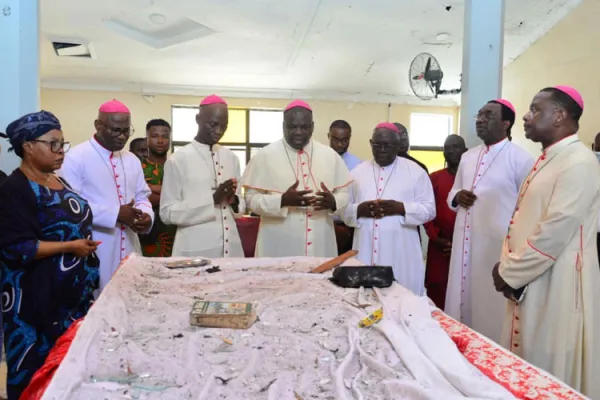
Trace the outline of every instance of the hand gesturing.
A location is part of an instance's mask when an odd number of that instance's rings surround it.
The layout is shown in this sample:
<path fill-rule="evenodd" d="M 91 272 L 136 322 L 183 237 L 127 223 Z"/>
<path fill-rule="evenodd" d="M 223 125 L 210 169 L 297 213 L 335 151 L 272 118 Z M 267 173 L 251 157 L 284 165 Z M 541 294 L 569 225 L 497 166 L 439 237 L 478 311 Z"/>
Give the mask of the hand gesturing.
<path fill-rule="evenodd" d="M 313 205 L 315 211 L 326 210 L 336 211 L 336 200 L 334 196 L 330 190 L 326 186 L 322 181 L 321 186 L 322 191 L 316 193 L 316 200 Z"/>
<path fill-rule="evenodd" d="M 298 179 L 294 184 L 288 188 L 286 192 L 282 194 L 281 203 L 281 207 L 305 207 L 314 204 L 316 200 L 314 196 L 306 196 L 312 193 L 312 190 L 305 190 L 299 191 L 297 190 L 299 183 Z"/>

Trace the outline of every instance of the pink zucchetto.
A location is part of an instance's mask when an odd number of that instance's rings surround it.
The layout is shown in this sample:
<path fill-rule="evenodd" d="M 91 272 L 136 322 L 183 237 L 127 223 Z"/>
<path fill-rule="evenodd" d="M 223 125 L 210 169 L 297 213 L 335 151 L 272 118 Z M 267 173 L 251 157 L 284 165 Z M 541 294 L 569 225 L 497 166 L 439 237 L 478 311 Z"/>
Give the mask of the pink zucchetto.
<path fill-rule="evenodd" d="M 493 102 L 498 103 L 505 106 L 511 110 L 512 112 L 516 114 L 516 112 L 515 108 L 511 102 L 505 99 L 495 99 L 497 100 L 493 100 Z"/>
<path fill-rule="evenodd" d="M 215 104 L 222 104 L 227 106 L 228 105 L 226 101 L 222 98 L 214 94 L 213 94 L 206 97 L 201 101 L 200 106 L 203 106 Z"/>
<path fill-rule="evenodd" d="M 555 86 L 554 88 L 561 91 L 566 94 L 570 97 L 580 106 L 583 111 L 584 108 L 584 102 L 582 97 L 580 93 L 575 89 L 571 87 L 567 86 L 559 85 L 560 86 Z"/>
<path fill-rule="evenodd" d="M 298 107 L 303 108 L 312 112 L 312 109 L 309 104 L 304 101 L 300 100 L 294 100 L 285 107 L 284 111 L 287 111 L 293 108 L 297 108 Z"/>
<path fill-rule="evenodd" d="M 387 129 L 392 131 L 396 133 L 400 133 L 399 129 L 392 123 L 390 122 L 382 122 L 378 124 L 375 129 Z"/>
<path fill-rule="evenodd" d="M 99 111 L 100 113 L 117 114 L 115 113 L 124 114 L 130 114 L 130 110 L 129 109 L 126 105 L 119 101 L 115 99 L 112 99 L 114 100 L 105 103 L 100 106 Z"/>

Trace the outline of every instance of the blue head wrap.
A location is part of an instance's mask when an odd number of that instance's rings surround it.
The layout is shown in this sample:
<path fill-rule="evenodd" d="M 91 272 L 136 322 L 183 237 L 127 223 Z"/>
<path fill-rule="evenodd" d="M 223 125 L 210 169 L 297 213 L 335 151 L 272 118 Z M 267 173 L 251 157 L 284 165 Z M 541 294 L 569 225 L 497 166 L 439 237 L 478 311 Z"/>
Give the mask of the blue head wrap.
<path fill-rule="evenodd" d="M 23 149 L 22 147 L 25 142 L 34 140 L 53 130 L 61 130 L 61 125 L 59 120 L 51 112 L 41 111 L 25 115 L 9 124 L 6 129 L 6 134 L 1 136 L 8 138 L 11 145 L 10 151 L 14 151 L 19 157 L 23 158 Z"/>

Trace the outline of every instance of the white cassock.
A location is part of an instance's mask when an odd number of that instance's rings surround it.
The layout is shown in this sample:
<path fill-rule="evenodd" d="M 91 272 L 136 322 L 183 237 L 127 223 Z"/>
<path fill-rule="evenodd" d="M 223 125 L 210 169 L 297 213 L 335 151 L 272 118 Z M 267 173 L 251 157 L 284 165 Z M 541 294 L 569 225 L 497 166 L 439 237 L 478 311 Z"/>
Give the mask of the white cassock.
<path fill-rule="evenodd" d="M 100 262 L 100 291 L 109 281 L 123 259 L 133 252 L 141 253 L 141 247 L 137 233 L 127 226 L 117 222 L 120 206 L 128 204 L 133 200 L 136 208 L 149 215 L 154 221 L 154 213 L 148 198 L 151 192 L 145 180 L 140 161 L 136 156 L 127 151 L 111 152 L 99 144 L 96 139 L 92 139 L 76 146 L 67 153 L 59 175 L 64 178 L 75 191 L 88 201 L 93 213 L 93 239 L 102 242 L 98 247 L 97 252 Z"/>
<path fill-rule="evenodd" d="M 382 168 L 373 161 L 363 162 L 351 171 L 353 181 L 350 192 L 350 205 L 343 211 L 345 225 L 355 227 L 353 249 L 359 251 L 357 258 L 367 265 L 392 266 L 395 280 L 418 295 L 424 295 L 425 266 L 417 227 L 435 218 L 436 210 L 434 194 L 429 176 L 418 164 L 398 156 L 393 164 Z M 360 203 L 377 199 L 386 200 L 395 200 L 404 204 L 406 216 L 387 216 L 381 219 L 357 218 L 357 210 Z"/>
<path fill-rule="evenodd" d="M 239 160 L 231 150 L 218 144 L 211 147 L 193 140 L 190 144 L 175 152 L 165 165 L 160 202 L 160 218 L 167 224 L 176 225 L 177 229 L 172 256 L 220 258 L 225 257 L 245 257 L 235 220 L 234 212 L 229 204 L 214 205 L 213 194 L 220 184 L 232 178 L 240 179 L 240 167 Z M 244 214 L 244 202 L 240 195 L 239 213 Z"/>
<path fill-rule="evenodd" d="M 523 186 L 503 248 L 499 273 L 508 285 L 516 289 L 528 286 L 520 305 L 510 300 L 505 310 L 503 345 L 532 364 L 545 370 L 592 399 L 600 399 L 600 274 L 596 245 L 597 223 L 600 207 L 600 167 L 592 152 L 573 135 L 549 147 L 538 160 Z"/>
<path fill-rule="evenodd" d="M 502 245 L 517 198 L 520 186 L 532 167 L 534 161 L 530 154 L 507 139 L 491 146 L 479 145 L 463 154 L 458 169 L 453 187 L 448 196 L 448 206 L 457 212 L 454 231 L 445 309 L 446 313 L 496 342 L 500 341 L 503 317 L 505 310 L 505 300 L 502 294 L 496 292 L 490 276 L 493 268 L 500 258 Z M 477 197 L 473 206 L 468 209 L 455 207 L 452 203 L 457 193 L 463 189 L 474 192 Z"/>
<path fill-rule="evenodd" d="M 251 159 L 244 172 L 242 179 L 247 208 L 261 217 L 256 247 L 256 257 L 277 257 L 298 256 L 331 257 L 337 256 L 337 246 L 332 213 L 327 210 L 315 211 L 310 207 L 281 207 L 281 198 L 283 193 L 298 180 L 299 185 L 297 190 L 312 190 L 316 192 L 322 191 L 320 186 L 322 181 L 335 197 L 337 208 L 342 209 L 348 204 L 348 186 L 350 182 L 350 174 L 342 158 L 333 149 L 312 140 L 302 151 L 295 150 L 282 139 L 263 148 Z"/>

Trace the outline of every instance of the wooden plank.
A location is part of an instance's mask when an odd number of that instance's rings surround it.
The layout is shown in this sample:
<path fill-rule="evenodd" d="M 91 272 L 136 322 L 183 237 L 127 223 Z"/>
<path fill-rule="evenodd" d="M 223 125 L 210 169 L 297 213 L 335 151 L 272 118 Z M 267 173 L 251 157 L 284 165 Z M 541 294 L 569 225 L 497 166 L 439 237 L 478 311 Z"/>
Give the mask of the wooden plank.
<path fill-rule="evenodd" d="M 330 260 L 311 270 L 310 273 L 322 273 L 328 271 L 337 267 L 349 259 L 356 256 L 359 252 L 356 250 L 351 250 Z"/>

